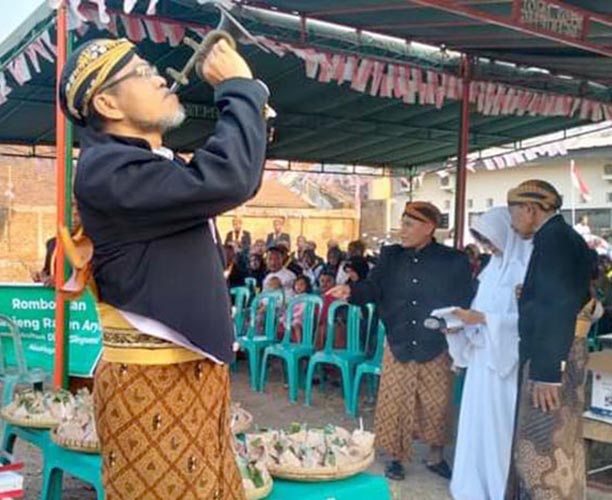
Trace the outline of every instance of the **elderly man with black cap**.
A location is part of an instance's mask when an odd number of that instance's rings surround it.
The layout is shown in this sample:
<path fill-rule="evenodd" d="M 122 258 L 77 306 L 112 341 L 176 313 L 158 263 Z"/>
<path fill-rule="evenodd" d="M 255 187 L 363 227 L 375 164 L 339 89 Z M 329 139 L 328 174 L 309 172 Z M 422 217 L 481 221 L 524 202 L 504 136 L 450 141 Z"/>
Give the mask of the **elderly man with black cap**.
<path fill-rule="evenodd" d="M 519 292 L 519 313 L 520 359 L 518 412 L 515 431 L 513 458 L 506 496 L 508 500 L 545 498 L 553 500 L 572 500 L 585 498 L 585 459 L 582 433 L 585 369 L 587 355 L 586 336 L 590 328 L 594 302 L 591 298 L 589 289 L 592 265 L 592 258 L 584 239 L 565 222 L 559 211 L 562 205 L 562 198 L 553 186 L 543 180 L 529 180 L 508 192 L 508 202 L 514 230 L 524 238 L 533 238 L 533 251 L 524 284 Z"/>
<path fill-rule="evenodd" d="M 430 470 L 446 478 L 450 477 L 451 471 L 443 456 L 443 449 L 448 441 L 448 427 L 453 377 L 445 334 L 440 331 L 425 329 L 424 322 L 434 309 L 451 306 L 466 307 L 470 304 L 473 293 L 470 267 L 467 255 L 437 243 L 432 237 L 442 218 L 439 211 L 433 204 L 422 202 L 407 203 L 401 221 L 401 245 L 383 246 L 379 262 L 372 270 L 367 279 L 348 285 L 341 285 L 328 292 L 337 298 L 346 299 L 355 304 L 375 303 L 387 330 L 387 341 L 384 354 L 382 375 L 375 417 L 376 444 L 391 456 L 385 471 L 388 478 L 400 480 L 405 477 L 403 461 L 411 458 L 412 441 L 415 436 L 431 446 L 427 464 Z"/>
<path fill-rule="evenodd" d="M 76 172 L 75 191 L 84 230 L 93 243 L 93 272 L 105 347 L 94 380 L 96 421 L 102 448 L 104 489 L 109 500 L 161 498 L 243 500 L 245 496 L 235 460 L 229 422 L 229 363 L 234 359 L 230 303 L 223 275 L 223 257 L 214 217 L 242 204 L 256 193 L 262 176 L 266 144 L 266 127 L 264 112 L 269 93 L 262 83 L 254 80 L 247 62 L 225 41 L 217 42 L 201 64 L 201 73 L 213 87 L 219 118 L 212 134 L 187 163 L 162 145 L 163 133 L 180 125 L 186 115 L 178 99 L 152 65 L 138 56 L 134 45 L 126 39 L 98 39 L 83 44 L 70 58 L 62 73 L 60 102 L 69 119 L 81 126 L 81 149 Z"/>

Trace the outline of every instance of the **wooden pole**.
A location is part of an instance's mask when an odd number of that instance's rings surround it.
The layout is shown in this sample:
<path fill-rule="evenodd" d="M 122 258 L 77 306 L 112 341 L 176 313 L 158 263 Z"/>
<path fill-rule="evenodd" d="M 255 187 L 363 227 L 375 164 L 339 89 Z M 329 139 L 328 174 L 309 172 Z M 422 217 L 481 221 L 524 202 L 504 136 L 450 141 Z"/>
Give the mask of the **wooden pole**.
<path fill-rule="evenodd" d="M 67 58 L 67 7 L 63 1 L 57 11 L 56 23 L 57 29 L 56 92 L 56 188 L 57 227 L 59 236 L 59 227 L 66 223 L 66 198 L 65 194 L 66 176 L 66 143 L 67 123 L 59 103 L 59 88 L 61 80 L 61 74 Z M 60 291 L 65 282 L 65 253 L 58 235 L 56 236 L 55 283 L 56 290 L 55 327 L 55 351 L 53 379 L 55 387 L 65 387 L 67 382 L 66 371 L 66 334 L 65 327 L 67 312 L 65 300 Z"/>
<path fill-rule="evenodd" d="M 464 240 L 466 201 L 467 168 L 467 156 L 469 152 L 469 130 L 470 124 L 469 107 L 471 71 L 471 59 L 467 56 L 463 56 L 462 66 L 463 92 L 461 106 L 459 143 L 458 148 L 455 200 L 454 246 L 459 249 L 463 248 Z"/>

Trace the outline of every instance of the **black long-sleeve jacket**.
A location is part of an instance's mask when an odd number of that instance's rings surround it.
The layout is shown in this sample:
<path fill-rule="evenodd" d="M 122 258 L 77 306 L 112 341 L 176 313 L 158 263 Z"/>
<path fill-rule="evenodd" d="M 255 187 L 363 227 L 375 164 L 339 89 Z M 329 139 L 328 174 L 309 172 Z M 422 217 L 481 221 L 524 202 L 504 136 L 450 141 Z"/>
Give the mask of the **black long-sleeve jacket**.
<path fill-rule="evenodd" d="M 383 247 L 379 262 L 371 271 L 366 280 L 352 284 L 350 302 L 361 305 L 370 302 L 376 303 L 378 313 L 386 327 L 389 346 L 396 359 L 401 362 L 415 361 L 420 362 L 429 362 L 448 348 L 444 333 L 427 329 L 422 324 L 434 309 L 450 306 L 469 308 L 473 295 L 472 277 L 468 257 L 461 252 L 433 242 L 419 251 L 397 245 Z"/>
<path fill-rule="evenodd" d="M 215 98 L 220 114 L 213 133 L 188 163 L 168 159 L 153 151 L 145 140 L 90 132 L 82 142 L 75 183 L 75 192 L 85 232 L 94 242 L 94 276 L 101 300 L 115 307 L 154 319 L 185 335 L 194 345 L 226 363 L 233 359 L 232 346 L 233 336 L 229 297 L 223 274 L 223 259 L 218 234 L 211 229 L 210 219 L 238 206 L 254 196 L 261 182 L 266 150 L 266 126 L 262 111 L 269 95 L 261 84 L 253 80 L 231 79 L 216 86 Z"/>
<path fill-rule="evenodd" d="M 535 381 L 556 383 L 561 380 L 562 362 L 566 361 L 575 336 L 577 315 L 588 301 L 590 297 L 590 284 L 592 260 L 587 244 L 581 236 L 566 223 L 561 215 L 556 215 L 543 225 L 533 238 L 533 251 L 519 301 L 519 311 L 520 359 L 522 364 L 530 360 L 530 378 Z"/>

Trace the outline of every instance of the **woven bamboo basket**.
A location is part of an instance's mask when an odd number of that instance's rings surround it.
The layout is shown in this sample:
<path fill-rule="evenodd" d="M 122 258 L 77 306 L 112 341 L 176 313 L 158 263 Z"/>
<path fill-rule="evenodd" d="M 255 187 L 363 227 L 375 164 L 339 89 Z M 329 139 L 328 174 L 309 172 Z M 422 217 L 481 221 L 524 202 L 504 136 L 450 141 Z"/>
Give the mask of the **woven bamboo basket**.
<path fill-rule="evenodd" d="M 0 410 L 0 415 L 7 423 L 18 426 L 23 427 L 43 429 L 49 429 L 57 427 L 59 425 L 59 421 L 48 416 L 42 417 L 37 417 L 34 415 L 27 418 L 17 418 L 13 416 L 15 405 L 13 402 Z"/>
<path fill-rule="evenodd" d="M 270 481 L 265 484 L 262 487 L 254 489 L 247 489 L 245 493 L 246 493 L 246 500 L 258 500 L 266 498 L 271 492 L 273 487 L 273 482 L 271 478 Z"/>
<path fill-rule="evenodd" d="M 61 436 L 57 433 L 57 429 L 54 429 L 51 433 L 51 438 L 57 445 L 70 450 L 80 452 L 87 453 L 96 454 L 100 453 L 101 449 L 99 441 L 92 441 L 88 442 L 71 439 Z"/>
<path fill-rule="evenodd" d="M 239 407 L 232 409 L 232 412 L 238 415 L 238 418 L 232 423 L 231 430 L 233 434 L 238 434 L 246 432 L 251 426 L 253 421 L 253 417 L 250 413 L 243 409 Z"/>
<path fill-rule="evenodd" d="M 332 481 L 347 478 L 358 474 L 368 469 L 373 462 L 375 455 L 373 450 L 372 452 L 359 461 L 356 461 L 345 467 L 319 467 L 315 468 L 289 467 L 281 467 L 268 464 L 267 469 L 274 478 L 285 479 L 302 482 L 317 482 Z"/>

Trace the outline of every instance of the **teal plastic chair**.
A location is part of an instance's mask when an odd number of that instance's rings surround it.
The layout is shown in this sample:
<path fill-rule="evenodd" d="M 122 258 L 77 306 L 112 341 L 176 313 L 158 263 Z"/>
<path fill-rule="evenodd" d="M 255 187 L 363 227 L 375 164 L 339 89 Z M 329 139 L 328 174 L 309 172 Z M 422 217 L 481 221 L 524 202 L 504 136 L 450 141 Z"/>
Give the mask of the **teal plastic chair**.
<path fill-rule="evenodd" d="M 309 294 L 296 297 L 290 301 L 287 307 L 284 336 L 281 343 L 269 346 L 264 350 L 260 380 L 260 389 L 264 390 L 267 380 L 267 365 L 270 357 L 278 357 L 286 363 L 287 371 L 287 380 L 289 387 L 289 398 L 294 404 L 297 400 L 300 379 L 299 374 L 299 367 L 301 360 L 309 358 L 315 351 L 315 347 L 318 319 L 323 306 L 323 299 L 315 295 Z M 296 343 L 291 341 L 291 326 L 295 307 L 299 304 L 304 304 L 304 309 L 302 320 L 302 337 L 300 342 Z"/>
<path fill-rule="evenodd" d="M 317 352 L 310 357 L 306 378 L 305 397 L 307 406 L 312 405 L 312 388 L 315 369 L 320 365 L 332 365 L 340 368 L 346 412 L 351 416 L 353 407 L 352 400 L 352 386 L 355 367 L 366 359 L 366 351 L 367 342 L 361 343 L 361 326 L 362 312 L 360 306 L 350 305 L 343 301 L 335 301 L 330 305 L 327 319 L 325 345 L 323 350 Z M 347 344 L 346 349 L 334 349 L 336 316 L 341 308 L 347 308 Z"/>
<path fill-rule="evenodd" d="M 50 373 L 38 368 L 28 368 L 26 360 L 24 356 L 20 330 L 13 320 L 7 316 L 0 314 L 0 325 L 3 324 L 8 327 L 8 333 L 0 333 L 0 380 L 3 384 L 2 399 L 2 406 L 6 406 L 12 402 L 14 395 L 15 387 L 19 384 L 26 384 L 42 390 L 43 383 L 50 378 Z M 9 437 L 7 429 L 9 425 L 2 421 L 0 428 L 2 431 L 2 442 L 3 450 L 7 450 L 7 444 Z M 12 353 L 14 359 L 9 359 L 8 353 Z"/>
<path fill-rule="evenodd" d="M 385 334 L 386 332 L 384 324 L 381 319 L 378 321 L 377 331 L 376 350 L 373 357 L 369 360 L 362 362 L 356 367 L 353 385 L 352 406 L 350 414 L 353 416 L 357 415 L 361 382 L 364 376 L 368 375 L 368 394 L 370 399 L 373 400 L 377 389 L 377 383 L 382 371 L 382 364 L 384 349 Z"/>
<path fill-rule="evenodd" d="M 42 479 L 41 500 L 61 500 L 61 494 L 63 474 L 65 472 L 93 486 L 96 491 L 98 500 L 104 500 L 105 496 L 102 481 L 102 458 L 100 454 L 93 454 L 77 452 L 63 448 L 55 444 L 53 441 L 49 440 L 49 442 L 43 451 L 44 461 Z"/>
<path fill-rule="evenodd" d="M 13 320 L 7 316 L 0 314 L 0 325 L 3 324 L 8 327 L 8 333 L 1 333 L 0 350 L 0 380 L 3 384 L 2 405 L 6 407 L 13 399 L 14 389 L 17 384 L 24 384 L 41 386 L 50 377 L 50 373 L 38 368 L 28 368 L 26 360 L 24 356 L 20 330 Z M 13 354 L 14 362 L 9 362 L 8 355 L 10 351 Z"/>
<path fill-rule="evenodd" d="M 234 309 L 233 313 L 233 317 L 235 333 L 236 338 L 244 335 L 245 316 L 248 308 L 248 305 L 250 301 L 251 293 L 248 287 L 244 286 L 245 287 L 234 287 L 230 289 L 230 294 L 233 299 L 233 305 Z"/>
<path fill-rule="evenodd" d="M 257 280 L 254 278 L 248 277 L 250 278 L 245 278 L 244 283 L 245 281 L 245 285 L 249 290 L 251 294 L 251 298 L 255 297 L 257 294 Z"/>
<path fill-rule="evenodd" d="M 255 296 L 250 306 L 249 323 L 246 335 L 237 339 L 241 349 L 247 353 L 249 362 L 250 384 L 251 390 L 256 391 L 260 391 L 260 381 L 261 359 L 264 349 L 277 342 L 277 338 L 278 312 L 284 300 L 284 295 L 282 291 L 268 291 Z M 262 303 L 266 303 L 266 309 L 264 319 L 262 332 L 257 332 L 257 313 L 258 309 Z"/>
<path fill-rule="evenodd" d="M 41 450 L 43 461 L 41 500 L 62 500 L 62 485 L 63 473 L 66 472 L 92 485 L 96 491 L 98 500 L 104 500 L 105 496 L 102 481 L 102 468 L 101 455 L 77 452 L 63 448 L 55 444 L 51 439 L 49 430 L 37 429 L 15 426 L 9 423 L 5 430 L 3 446 L 3 451 L 7 453 L 12 454 L 16 438 L 25 441 L 37 447 Z"/>

